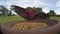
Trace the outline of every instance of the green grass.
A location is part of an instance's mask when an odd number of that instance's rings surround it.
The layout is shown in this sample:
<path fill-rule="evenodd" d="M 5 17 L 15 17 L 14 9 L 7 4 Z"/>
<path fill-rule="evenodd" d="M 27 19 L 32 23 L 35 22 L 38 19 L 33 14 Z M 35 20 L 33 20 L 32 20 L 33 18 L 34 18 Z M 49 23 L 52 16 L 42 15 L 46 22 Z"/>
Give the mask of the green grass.
<path fill-rule="evenodd" d="M 7 16 L 5 17 L 0 17 L 0 23 L 8 22 L 13 21 L 25 20 L 25 19 L 19 16 L 8 16 L 10 17 Z"/>
<path fill-rule="evenodd" d="M 3 23 L 13 21 L 25 20 L 25 19 L 19 16 L 10 16 L 2 17 L 4 16 L 1 17 L 0 15 L 0 23 Z M 60 17 L 50 17 L 50 19 L 60 20 Z"/>
<path fill-rule="evenodd" d="M 50 19 L 60 20 L 60 17 L 57 17 L 53 16 L 55 17 L 50 17 Z"/>

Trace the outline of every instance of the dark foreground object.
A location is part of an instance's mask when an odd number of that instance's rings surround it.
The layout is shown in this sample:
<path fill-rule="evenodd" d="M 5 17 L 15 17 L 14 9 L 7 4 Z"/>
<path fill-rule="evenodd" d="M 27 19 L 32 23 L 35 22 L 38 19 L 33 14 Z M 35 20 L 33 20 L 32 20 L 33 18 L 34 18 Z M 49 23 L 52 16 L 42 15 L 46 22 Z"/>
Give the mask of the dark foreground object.
<path fill-rule="evenodd" d="M 3 34 L 1 31 L 0 29 L 0 34 Z"/>
<path fill-rule="evenodd" d="M 60 30 L 60 22 L 57 20 L 46 19 L 43 19 L 39 20 L 33 20 L 21 21 L 17 21 L 6 23 L 1 25 L 1 30 L 3 33 L 4 34 L 57 34 Z M 23 31 L 21 30 L 19 31 L 15 29 L 10 28 L 10 26 L 16 23 L 20 23 L 21 22 L 29 22 L 27 23 L 32 22 L 42 22 L 46 23 L 50 25 L 50 27 L 38 30 L 33 30 Z"/>

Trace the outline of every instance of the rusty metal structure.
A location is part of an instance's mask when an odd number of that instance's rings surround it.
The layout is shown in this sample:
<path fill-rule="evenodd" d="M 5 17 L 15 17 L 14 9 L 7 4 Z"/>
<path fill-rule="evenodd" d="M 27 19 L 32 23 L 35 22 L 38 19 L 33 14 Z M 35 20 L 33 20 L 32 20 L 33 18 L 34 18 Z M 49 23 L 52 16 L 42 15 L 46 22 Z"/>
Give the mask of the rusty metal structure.
<path fill-rule="evenodd" d="M 14 5 L 12 5 L 11 8 L 12 10 L 16 10 L 15 11 L 18 15 L 23 17 L 24 18 L 28 20 L 40 19 L 46 19 L 50 16 L 49 15 L 44 13 L 45 12 L 41 12 L 37 14 L 35 14 L 35 9 L 33 7 L 29 12 L 27 9 Z"/>

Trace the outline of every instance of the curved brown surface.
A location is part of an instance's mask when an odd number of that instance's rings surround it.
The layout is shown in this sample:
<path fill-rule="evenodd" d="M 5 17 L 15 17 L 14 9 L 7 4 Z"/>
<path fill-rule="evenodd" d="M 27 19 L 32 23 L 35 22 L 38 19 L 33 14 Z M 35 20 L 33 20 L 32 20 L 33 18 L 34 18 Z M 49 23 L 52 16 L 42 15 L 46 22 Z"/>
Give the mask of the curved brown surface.
<path fill-rule="evenodd" d="M 60 22 L 58 20 L 46 19 L 42 19 L 40 20 L 28 20 L 27 22 L 44 22 L 52 26 L 50 26 L 50 27 L 38 30 L 32 30 L 24 31 L 20 30 L 20 31 L 10 28 L 10 26 L 18 22 L 24 22 L 26 21 L 15 21 L 7 23 L 1 25 L 1 31 L 5 34 L 57 34 L 60 30 Z"/>

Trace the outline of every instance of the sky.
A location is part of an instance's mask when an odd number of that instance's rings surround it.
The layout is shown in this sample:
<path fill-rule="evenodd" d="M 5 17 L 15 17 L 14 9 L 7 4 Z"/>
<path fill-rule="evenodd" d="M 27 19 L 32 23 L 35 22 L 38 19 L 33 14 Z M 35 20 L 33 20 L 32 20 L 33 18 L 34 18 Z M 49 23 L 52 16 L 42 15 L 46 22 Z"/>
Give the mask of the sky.
<path fill-rule="evenodd" d="M 35 7 L 33 6 L 37 7 L 41 7 L 43 10 L 43 12 L 47 13 L 51 10 L 50 9 L 54 10 L 56 14 L 60 14 L 60 0 L 0 0 L 0 5 L 3 5 L 9 9 L 11 5 L 17 5 L 24 8 L 29 7 Z"/>

